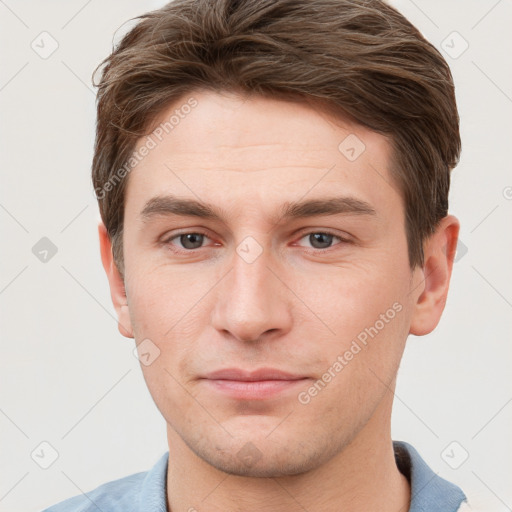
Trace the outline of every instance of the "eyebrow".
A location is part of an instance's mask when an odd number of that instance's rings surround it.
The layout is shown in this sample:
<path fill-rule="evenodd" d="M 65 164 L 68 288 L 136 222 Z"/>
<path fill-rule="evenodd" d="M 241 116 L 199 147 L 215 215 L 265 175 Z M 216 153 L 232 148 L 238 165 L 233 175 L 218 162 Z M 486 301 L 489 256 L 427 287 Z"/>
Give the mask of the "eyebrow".
<path fill-rule="evenodd" d="M 373 216 L 378 213 L 368 202 L 349 196 L 313 199 L 304 201 L 284 203 L 275 219 L 276 224 L 283 220 L 297 219 L 323 215 L 336 215 L 340 214 L 359 215 L 368 215 Z M 223 217 L 227 217 L 225 210 L 196 200 L 179 198 L 172 195 L 154 197 L 147 201 L 140 214 L 142 222 L 147 223 L 153 218 L 159 216 L 169 216 L 173 215 L 197 217 L 211 220 L 222 221 Z"/>

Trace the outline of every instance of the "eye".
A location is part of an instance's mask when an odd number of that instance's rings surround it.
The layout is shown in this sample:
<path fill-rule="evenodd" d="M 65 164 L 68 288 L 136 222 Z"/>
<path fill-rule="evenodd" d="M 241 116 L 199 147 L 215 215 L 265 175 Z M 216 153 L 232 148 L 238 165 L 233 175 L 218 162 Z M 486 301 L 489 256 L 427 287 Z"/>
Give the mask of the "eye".
<path fill-rule="evenodd" d="M 333 239 L 337 239 L 341 243 L 349 241 L 339 236 L 332 233 L 321 231 L 323 232 L 313 232 L 307 233 L 302 236 L 300 240 L 307 239 L 308 241 L 314 249 L 329 249 L 333 244 Z"/>
<path fill-rule="evenodd" d="M 193 251 L 204 247 L 204 242 L 211 239 L 205 233 L 197 232 L 182 232 L 171 236 L 163 241 L 164 245 L 169 245 L 174 252 L 179 253 L 184 253 Z M 338 245 L 342 243 L 350 243 L 350 240 L 326 231 L 316 231 L 303 234 L 298 242 L 305 240 L 309 243 L 313 250 L 321 251 L 330 249 L 334 245 Z M 308 246 L 298 243 L 298 245 L 308 248 Z M 337 243 L 333 243 L 337 240 Z"/>
<path fill-rule="evenodd" d="M 164 244 L 175 245 L 174 241 L 177 240 L 179 243 L 175 250 L 179 252 L 181 251 L 183 252 L 190 251 L 201 248 L 205 239 L 208 239 L 207 235 L 203 233 L 197 232 L 187 232 L 185 233 L 177 234 L 164 240 Z"/>

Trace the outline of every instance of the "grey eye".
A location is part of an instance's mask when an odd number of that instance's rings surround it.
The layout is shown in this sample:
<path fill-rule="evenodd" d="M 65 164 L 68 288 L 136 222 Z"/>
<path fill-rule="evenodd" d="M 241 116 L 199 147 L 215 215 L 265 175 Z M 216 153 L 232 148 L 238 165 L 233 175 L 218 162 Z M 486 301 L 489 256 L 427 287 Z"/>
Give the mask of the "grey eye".
<path fill-rule="evenodd" d="M 318 232 L 320 233 L 313 233 L 309 234 L 309 241 L 314 248 L 320 249 L 327 248 L 331 246 L 333 241 L 334 235 Z"/>
<path fill-rule="evenodd" d="M 197 233 L 186 233 L 188 234 L 183 234 L 179 236 L 180 244 L 186 249 L 196 249 L 201 247 L 204 240 L 204 235 Z"/>

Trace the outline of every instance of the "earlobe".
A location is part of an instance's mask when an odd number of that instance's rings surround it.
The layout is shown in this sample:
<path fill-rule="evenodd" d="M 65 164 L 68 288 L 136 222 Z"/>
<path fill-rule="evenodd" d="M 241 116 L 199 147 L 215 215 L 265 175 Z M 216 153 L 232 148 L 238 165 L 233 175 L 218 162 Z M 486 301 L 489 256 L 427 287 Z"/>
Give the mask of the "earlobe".
<path fill-rule="evenodd" d="M 445 306 L 457 244 L 460 225 L 456 217 L 449 215 L 441 220 L 435 232 L 426 242 L 424 246 L 424 267 L 418 274 L 423 281 L 423 287 L 417 287 L 423 289 L 416 298 L 410 329 L 410 333 L 419 336 L 430 333 L 438 324 Z"/>
<path fill-rule="evenodd" d="M 124 282 L 113 259 L 111 241 L 103 222 L 99 221 L 98 229 L 101 257 L 102 263 L 108 279 L 109 283 L 112 301 L 118 317 L 118 328 L 120 333 L 127 338 L 134 338 L 129 312 Z"/>

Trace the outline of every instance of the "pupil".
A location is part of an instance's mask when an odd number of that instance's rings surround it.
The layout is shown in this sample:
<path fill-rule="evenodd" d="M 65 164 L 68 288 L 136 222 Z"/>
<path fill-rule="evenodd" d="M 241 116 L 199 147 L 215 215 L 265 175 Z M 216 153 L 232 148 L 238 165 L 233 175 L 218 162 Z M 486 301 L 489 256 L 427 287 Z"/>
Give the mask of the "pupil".
<path fill-rule="evenodd" d="M 325 248 L 329 246 L 331 244 L 333 235 L 332 235 L 325 233 L 315 233 L 310 235 L 310 243 L 311 241 L 313 247 L 318 248 Z M 316 245 L 319 243 L 320 246 Z"/>
<path fill-rule="evenodd" d="M 196 234 L 192 233 L 193 234 L 189 234 L 181 235 L 180 240 L 183 246 L 184 247 L 188 249 L 195 249 L 200 247 L 202 242 L 202 237 L 204 236 L 200 234 Z"/>

